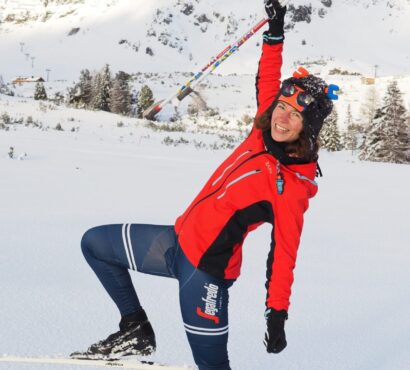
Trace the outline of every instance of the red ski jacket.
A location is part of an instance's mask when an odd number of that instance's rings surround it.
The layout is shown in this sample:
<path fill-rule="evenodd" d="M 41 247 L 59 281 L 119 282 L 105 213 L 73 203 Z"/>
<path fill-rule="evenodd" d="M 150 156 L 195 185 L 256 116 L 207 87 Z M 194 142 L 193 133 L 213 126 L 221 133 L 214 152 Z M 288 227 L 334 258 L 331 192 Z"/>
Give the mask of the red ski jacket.
<path fill-rule="evenodd" d="M 176 219 L 175 227 L 179 243 L 190 262 L 196 267 L 216 277 L 227 279 L 235 279 L 239 276 L 242 259 L 242 245 L 248 233 L 267 221 L 273 225 L 271 245 L 267 263 L 267 294 L 266 305 L 277 310 L 288 309 L 295 264 L 303 223 L 303 215 L 308 207 L 308 199 L 316 195 L 317 187 L 314 181 L 316 170 L 316 163 L 298 164 L 284 166 L 269 152 L 265 146 L 261 130 L 253 128 L 250 134 L 228 158 L 217 168 L 198 195 L 182 215 Z M 263 112 L 268 108 L 279 91 L 283 44 L 270 45 L 264 44 L 256 83 L 258 106 L 258 114 Z M 283 193 L 279 194 L 277 180 L 278 171 L 281 172 L 284 182 Z"/>

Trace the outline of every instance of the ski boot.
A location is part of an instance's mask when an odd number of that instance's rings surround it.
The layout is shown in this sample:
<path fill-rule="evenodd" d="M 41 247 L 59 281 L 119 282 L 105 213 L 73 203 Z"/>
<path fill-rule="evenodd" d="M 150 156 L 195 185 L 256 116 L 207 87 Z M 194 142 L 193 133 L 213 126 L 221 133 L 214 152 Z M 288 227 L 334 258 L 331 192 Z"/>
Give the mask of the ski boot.
<path fill-rule="evenodd" d="M 144 310 L 122 317 L 119 325 L 120 330 L 110 335 L 105 339 L 93 344 L 84 352 L 74 352 L 69 356 L 74 359 L 111 360 L 118 359 L 125 356 L 134 355 L 139 355 L 146 356 L 155 352 L 156 348 L 155 334 L 149 321 L 148 320 Z"/>

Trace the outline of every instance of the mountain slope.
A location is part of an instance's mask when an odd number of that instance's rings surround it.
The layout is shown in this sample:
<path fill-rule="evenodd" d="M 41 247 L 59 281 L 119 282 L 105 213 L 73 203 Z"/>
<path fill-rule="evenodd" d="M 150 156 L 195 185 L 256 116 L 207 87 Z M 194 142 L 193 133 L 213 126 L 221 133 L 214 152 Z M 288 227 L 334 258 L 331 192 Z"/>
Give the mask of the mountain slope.
<path fill-rule="evenodd" d="M 263 4 L 255 6 L 244 0 L 229 2 L 194 0 L 159 0 L 147 2 L 142 0 L 61 0 L 35 1 L 1 0 L 0 5 L 0 53 L 8 56 L 0 61 L 0 72 L 7 81 L 17 75 L 45 75 L 45 70 L 50 69 L 51 79 L 74 79 L 81 68 L 100 69 L 104 63 L 110 63 L 115 71 L 121 69 L 129 72 L 146 71 L 194 71 L 264 16 Z M 375 64 L 381 74 L 409 73 L 410 49 L 403 47 L 410 36 L 410 26 L 407 21 L 410 15 L 410 1 L 404 0 L 391 6 L 389 2 L 374 0 L 357 2 L 350 0 L 339 1 L 323 0 L 312 3 L 302 0 L 293 0 L 289 7 L 287 22 L 285 69 L 289 70 L 300 61 L 311 61 L 324 60 L 330 64 L 371 75 Z M 260 34 L 251 39 L 240 51 L 240 55 L 233 57 L 218 70 L 222 73 L 254 73 L 259 52 Z"/>

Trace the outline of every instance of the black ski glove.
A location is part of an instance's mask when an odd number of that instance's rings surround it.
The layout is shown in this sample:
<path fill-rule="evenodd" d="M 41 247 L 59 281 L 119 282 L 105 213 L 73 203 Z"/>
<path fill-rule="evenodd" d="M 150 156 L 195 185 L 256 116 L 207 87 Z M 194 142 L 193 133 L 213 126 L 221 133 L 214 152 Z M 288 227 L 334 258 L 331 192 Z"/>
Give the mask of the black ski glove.
<path fill-rule="evenodd" d="M 265 334 L 265 338 L 264 342 L 266 349 L 268 353 L 278 353 L 282 351 L 287 345 L 285 331 L 284 329 L 285 321 L 288 317 L 287 312 L 284 310 L 277 311 L 277 310 L 270 308 L 265 311 L 265 316 L 267 324 L 267 330 Z"/>
<path fill-rule="evenodd" d="M 264 32 L 263 37 L 265 43 L 271 44 L 275 44 L 283 42 L 284 38 L 284 19 L 286 12 L 286 6 L 282 7 L 278 0 L 264 0 L 265 4 L 265 9 L 269 19 L 269 30 Z"/>

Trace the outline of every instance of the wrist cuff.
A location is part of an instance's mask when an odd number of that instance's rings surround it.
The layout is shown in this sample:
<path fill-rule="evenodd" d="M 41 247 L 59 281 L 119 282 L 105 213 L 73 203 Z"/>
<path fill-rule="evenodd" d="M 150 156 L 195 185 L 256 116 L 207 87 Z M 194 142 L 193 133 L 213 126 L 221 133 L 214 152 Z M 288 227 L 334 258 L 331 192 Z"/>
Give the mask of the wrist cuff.
<path fill-rule="evenodd" d="M 288 319 L 288 314 L 286 310 L 276 310 L 273 308 L 267 308 L 265 311 L 265 317 L 266 321 L 269 317 L 276 318 L 280 318 L 286 320 Z"/>
<path fill-rule="evenodd" d="M 284 39 L 284 35 L 275 35 L 268 31 L 265 31 L 263 34 L 263 42 L 267 44 L 272 45 L 276 44 L 283 43 Z"/>

